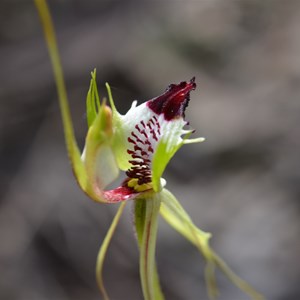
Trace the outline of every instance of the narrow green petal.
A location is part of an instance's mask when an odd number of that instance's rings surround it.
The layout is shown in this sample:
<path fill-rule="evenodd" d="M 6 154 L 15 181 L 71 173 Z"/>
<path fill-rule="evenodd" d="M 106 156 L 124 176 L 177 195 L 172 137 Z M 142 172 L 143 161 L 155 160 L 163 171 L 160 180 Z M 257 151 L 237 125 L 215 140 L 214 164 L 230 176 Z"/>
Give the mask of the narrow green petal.
<path fill-rule="evenodd" d="M 111 89 L 109 83 L 108 85 L 107 81 L 105 85 L 107 90 L 109 102 L 112 109 L 113 113 L 116 113 L 117 112 L 114 102 L 112 95 Z"/>
<path fill-rule="evenodd" d="M 86 103 L 86 110 L 88 126 L 89 127 L 92 125 L 97 116 L 97 113 L 100 108 L 100 102 L 96 81 L 96 69 L 94 69 L 94 71 L 90 73 L 92 77 L 91 80 L 90 85 L 87 96 Z"/>
<path fill-rule="evenodd" d="M 118 224 L 121 216 L 124 210 L 125 206 L 127 202 L 122 202 L 118 209 L 117 213 L 114 218 L 112 223 L 102 243 L 97 257 L 96 270 L 96 278 L 99 289 L 103 296 L 104 300 L 109 300 L 109 299 L 108 295 L 104 286 L 103 277 L 102 270 L 103 272 L 103 265 L 104 261 L 107 251 L 108 248 L 113 235 Z"/>
<path fill-rule="evenodd" d="M 214 273 L 215 268 L 215 264 L 213 260 L 210 248 L 208 242 L 212 234 L 202 231 L 195 226 L 190 218 L 183 208 L 174 196 L 174 195 L 165 189 L 161 192 L 162 196 L 162 202 L 160 212 L 163 217 L 169 224 L 186 238 L 198 248 L 206 259 L 207 261 L 206 271 L 205 272 L 209 295 L 211 298 L 215 298 L 218 294 Z"/>
<path fill-rule="evenodd" d="M 188 240 L 195 245 L 207 260 L 207 266 L 205 272 L 209 295 L 212 298 L 216 297 L 218 293 L 214 274 L 215 266 L 219 267 L 222 272 L 241 290 L 250 296 L 251 299 L 256 300 L 263 300 L 264 298 L 261 294 L 257 292 L 248 284 L 237 276 L 215 252 L 210 248 L 209 243 L 210 234 L 202 231 L 194 225 L 191 219 L 177 200 L 168 190 L 164 189 L 162 192 L 162 201 L 160 211 L 161 214 L 168 223 Z"/>
<path fill-rule="evenodd" d="M 136 200 L 135 205 L 135 223 L 137 235 L 138 242 L 140 249 L 140 272 L 143 294 L 145 300 L 163 300 L 164 298 L 160 286 L 155 261 L 155 252 L 157 229 L 157 220 L 161 201 L 159 194 L 155 194 L 153 198 Z"/>
<path fill-rule="evenodd" d="M 62 118 L 67 149 L 74 173 L 79 184 L 82 187 L 86 186 L 87 180 L 87 176 L 85 170 L 84 165 L 81 159 L 81 154 L 76 142 L 70 112 L 67 96 L 63 73 L 61 66 L 60 58 L 57 45 L 54 28 L 50 13 L 47 4 L 45 0 L 35 0 L 35 4 L 41 20 L 48 49 L 51 61 L 58 94 L 60 107 Z"/>
<path fill-rule="evenodd" d="M 222 259 L 213 251 L 212 252 L 213 258 L 216 264 L 223 273 L 241 290 L 243 291 L 250 296 L 251 299 L 256 300 L 265 300 L 265 297 L 254 289 L 246 282 L 236 275 Z"/>

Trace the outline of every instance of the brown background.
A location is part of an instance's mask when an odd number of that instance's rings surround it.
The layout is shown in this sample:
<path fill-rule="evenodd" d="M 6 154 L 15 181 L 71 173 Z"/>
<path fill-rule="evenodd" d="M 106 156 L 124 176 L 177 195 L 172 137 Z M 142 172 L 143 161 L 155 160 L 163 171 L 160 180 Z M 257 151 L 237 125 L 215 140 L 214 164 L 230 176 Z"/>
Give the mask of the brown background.
<path fill-rule="evenodd" d="M 300 114 L 300 2 L 296 0 L 194 0 L 139 1 L 95 0 L 50 1 L 56 27 L 72 112 L 79 144 L 83 145 L 86 131 L 85 98 L 90 78 L 89 72 L 96 66 L 101 95 L 105 96 L 104 81 L 111 83 L 116 103 L 122 113 L 126 112 L 134 98 L 142 102 L 158 95 L 170 84 L 196 76 L 198 87 L 192 94 L 187 116 L 197 135 L 207 137 L 206 143 L 184 146 L 172 161 L 165 174 L 169 187 L 181 201 L 198 226 L 213 233 L 212 245 L 236 272 L 272 300 L 300 300 L 299 276 L 300 272 L 300 258 L 299 226 L 300 166 L 299 152 L 300 136 L 299 120 Z M 53 77 L 39 22 L 32 1 L 1 0 L 0 7 L 0 300 L 100 299 L 93 276 L 97 251 L 116 210 L 115 205 L 98 205 L 89 200 L 78 188 L 72 175 L 65 150 L 61 123 Z M 198 252 L 161 220 L 158 239 L 157 258 L 162 285 L 167 299 L 182 300 L 207 299 L 203 278 L 203 261 Z M 111 245 L 105 266 L 105 280 L 112 300 L 141 299 L 138 268 L 138 252 L 134 236 L 129 205 Z M 248 298 L 239 291 L 222 275 L 218 275 L 222 300 L 243 300 Z"/>

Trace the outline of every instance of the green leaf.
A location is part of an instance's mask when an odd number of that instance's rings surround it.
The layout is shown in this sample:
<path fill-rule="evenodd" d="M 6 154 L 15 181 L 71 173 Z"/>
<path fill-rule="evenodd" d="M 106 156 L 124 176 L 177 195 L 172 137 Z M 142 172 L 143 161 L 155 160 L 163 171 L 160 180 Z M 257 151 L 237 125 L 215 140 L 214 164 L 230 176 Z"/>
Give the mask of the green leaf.
<path fill-rule="evenodd" d="M 256 291 L 248 284 L 237 276 L 215 252 L 209 247 L 209 241 L 211 234 L 203 231 L 196 227 L 186 212 L 177 200 L 168 190 L 165 189 L 161 192 L 162 196 L 162 201 L 160 209 L 160 213 L 168 223 L 188 240 L 195 245 L 207 260 L 207 264 L 205 274 L 209 296 L 214 299 L 218 293 L 215 280 L 214 271 L 216 266 L 241 290 L 250 296 L 251 299 L 256 300 L 263 300 L 264 298 L 261 294 Z"/>
<path fill-rule="evenodd" d="M 137 235 L 138 242 L 140 250 L 140 274 L 144 299 L 147 300 L 163 300 L 164 298 L 160 286 L 155 261 L 155 252 L 157 229 L 157 221 L 159 210 L 161 200 L 159 194 L 154 194 L 152 198 L 144 199 L 139 199 L 135 201 L 135 224 Z"/>
<path fill-rule="evenodd" d="M 104 300 L 109 300 L 109 298 L 106 290 L 104 286 L 103 277 L 103 272 L 102 274 L 103 268 L 104 260 L 110 243 L 113 235 L 118 224 L 121 216 L 124 210 L 125 206 L 127 202 L 122 202 L 118 209 L 117 213 L 114 218 L 112 223 L 102 243 L 97 257 L 96 268 L 96 278 L 99 289 L 103 296 Z"/>

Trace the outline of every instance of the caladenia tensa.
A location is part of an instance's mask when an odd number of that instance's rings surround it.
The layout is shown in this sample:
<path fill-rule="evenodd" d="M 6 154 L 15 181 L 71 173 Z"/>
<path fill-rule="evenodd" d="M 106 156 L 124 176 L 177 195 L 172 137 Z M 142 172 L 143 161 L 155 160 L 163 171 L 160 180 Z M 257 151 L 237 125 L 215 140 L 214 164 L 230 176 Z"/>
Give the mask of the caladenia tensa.
<path fill-rule="evenodd" d="M 144 300 L 155 300 L 164 299 L 159 283 L 155 259 L 155 251 L 157 228 L 157 221 L 159 214 L 176 230 L 200 250 L 207 262 L 205 274 L 209 297 L 214 298 L 217 294 L 214 272 L 217 267 L 227 275 L 230 280 L 253 299 L 263 299 L 263 297 L 237 276 L 209 246 L 210 233 L 204 232 L 197 228 L 173 194 L 165 188 L 167 182 L 161 177 L 168 163 L 179 148 L 185 144 L 203 142 L 203 138 L 190 139 L 190 135 L 194 132 L 188 125 L 184 118 L 185 110 L 189 102 L 190 92 L 196 88 L 195 79 L 177 84 L 171 84 L 162 95 L 139 105 L 134 101 L 128 112 L 124 115 L 119 114 L 114 104 L 109 85 L 106 84 L 110 106 L 104 101 L 100 102 L 96 82 L 96 71 L 92 72 L 92 77 L 86 101 L 88 128 L 84 150 L 80 152 L 76 142 L 69 109 L 64 81 L 51 18 L 45 0 L 34 0 L 40 15 L 56 80 L 67 148 L 74 173 L 80 187 L 91 199 L 103 203 L 121 203 L 99 251 L 96 267 L 96 276 L 98 285 L 104 299 L 109 299 L 108 294 L 104 287 L 102 272 L 104 259 L 111 239 L 127 202 L 130 201 L 134 206 L 135 225 L 140 253 L 140 274 Z M 126 172 L 126 178 L 120 186 L 110 190 L 105 189 L 118 177 L 120 170 Z M 199 295 L 199 299 L 203 299 L 203 295 Z"/>

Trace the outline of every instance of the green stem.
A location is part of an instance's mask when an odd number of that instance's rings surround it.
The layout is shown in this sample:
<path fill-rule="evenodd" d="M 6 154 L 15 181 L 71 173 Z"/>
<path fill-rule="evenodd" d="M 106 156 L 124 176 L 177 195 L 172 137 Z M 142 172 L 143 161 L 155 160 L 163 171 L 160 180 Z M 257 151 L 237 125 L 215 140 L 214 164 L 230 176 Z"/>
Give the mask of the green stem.
<path fill-rule="evenodd" d="M 164 298 L 160 288 L 159 281 L 156 268 L 155 259 L 155 251 L 157 231 L 158 213 L 159 215 L 160 203 L 161 201 L 158 193 L 149 199 L 142 199 L 136 200 L 135 211 L 135 222 L 137 234 L 138 241 L 140 249 L 140 271 L 141 281 L 144 298 L 146 300 L 163 300 Z"/>
<path fill-rule="evenodd" d="M 67 96 L 63 73 L 61 66 L 60 58 L 56 40 L 55 32 L 49 9 L 46 0 L 34 0 L 37 10 L 39 14 L 44 32 L 44 34 L 51 61 L 59 99 L 59 103 L 62 117 L 63 124 L 66 143 L 68 154 L 72 164 L 74 171 L 79 182 L 80 186 L 84 187 L 86 183 L 86 175 L 82 161 L 80 152 L 76 142 L 73 127 Z"/>

